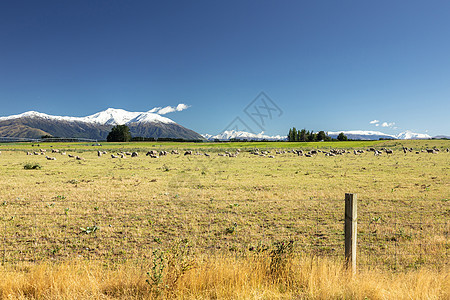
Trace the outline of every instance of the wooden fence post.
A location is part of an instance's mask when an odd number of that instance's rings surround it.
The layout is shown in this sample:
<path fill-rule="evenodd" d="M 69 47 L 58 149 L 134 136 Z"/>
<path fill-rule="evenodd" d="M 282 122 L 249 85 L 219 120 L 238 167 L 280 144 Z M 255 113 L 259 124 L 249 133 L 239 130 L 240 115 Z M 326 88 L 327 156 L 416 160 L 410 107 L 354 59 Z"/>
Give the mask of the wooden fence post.
<path fill-rule="evenodd" d="M 351 268 L 352 274 L 356 274 L 356 261 L 357 239 L 357 194 L 346 193 L 345 196 L 345 256 L 345 260 L 347 269 Z"/>

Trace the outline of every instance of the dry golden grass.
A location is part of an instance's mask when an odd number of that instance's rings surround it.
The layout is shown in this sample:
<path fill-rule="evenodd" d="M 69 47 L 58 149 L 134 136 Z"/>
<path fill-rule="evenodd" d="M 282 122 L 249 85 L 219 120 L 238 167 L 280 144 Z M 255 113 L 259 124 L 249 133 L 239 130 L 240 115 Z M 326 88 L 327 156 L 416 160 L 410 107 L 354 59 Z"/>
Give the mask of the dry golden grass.
<path fill-rule="evenodd" d="M 197 263 L 195 267 L 180 277 L 176 284 L 168 285 L 163 282 L 158 288 L 147 283 L 148 275 L 141 266 L 123 265 L 107 268 L 98 263 L 77 262 L 73 263 L 34 265 L 24 270 L 2 270 L 2 281 L 0 281 L 0 295 L 2 299 L 151 299 L 159 298 L 182 299 L 375 299 L 446 299 L 450 298 L 449 270 L 436 271 L 424 269 L 402 273 L 393 273 L 377 270 L 362 270 L 352 277 L 340 264 L 324 258 L 303 257 L 293 257 L 285 272 L 274 276 L 270 271 L 268 257 L 240 259 L 229 257 L 217 257 L 205 259 Z"/>
<path fill-rule="evenodd" d="M 264 144 L 228 144 L 243 149 L 237 158 L 217 156 L 218 152 L 225 152 L 224 144 L 106 144 L 100 149 L 140 152 L 138 158 L 113 159 L 108 155 L 97 157 L 97 147 L 73 144 L 40 145 L 48 150 L 58 148 L 85 158 L 79 161 L 59 154 L 47 154 L 56 157 L 55 161 L 46 160 L 44 156 L 27 156 L 24 151 L 37 150 L 29 145 L 0 145 L 0 217 L 0 259 L 4 264 L 0 289 L 3 298 L 75 299 L 84 298 L 152 298 L 156 296 L 186 299 L 348 299 L 444 299 L 449 297 L 448 249 L 450 181 L 450 154 L 401 153 L 399 141 L 343 143 L 348 148 L 376 146 L 396 149 L 395 155 L 375 157 L 372 153 L 326 157 L 320 154 L 312 158 L 299 157 L 291 153 L 276 155 L 274 159 L 251 155 L 244 146 L 263 148 Z M 154 289 L 146 282 L 154 257 L 152 251 L 157 248 L 168 249 L 176 239 L 187 239 L 194 253 L 182 257 L 195 257 L 195 266 L 176 281 L 163 288 Z M 343 246 L 343 197 L 346 192 L 357 193 L 359 203 L 359 274 L 351 280 L 341 269 Z M 268 273 L 270 257 L 254 255 L 258 246 L 271 247 L 275 241 L 295 239 L 296 250 L 283 274 L 276 278 Z M 434 147 L 444 150 L 450 146 L 449 141 L 402 141 L 403 145 L 417 150 Z M 145 156 L 146 150 L 180 149 L 181 155 L 170 155 L 154 159 Z M 211 157 L 182 155 L 182 148 L 211 153 Z M 292 145 L 326 149 L 336 144 L 316 143 Z M 23 167 L 26 162 L 41 164 L 41 169 L 26 171 Z M 267 143 L 268 147 L 289 145 Z"/>

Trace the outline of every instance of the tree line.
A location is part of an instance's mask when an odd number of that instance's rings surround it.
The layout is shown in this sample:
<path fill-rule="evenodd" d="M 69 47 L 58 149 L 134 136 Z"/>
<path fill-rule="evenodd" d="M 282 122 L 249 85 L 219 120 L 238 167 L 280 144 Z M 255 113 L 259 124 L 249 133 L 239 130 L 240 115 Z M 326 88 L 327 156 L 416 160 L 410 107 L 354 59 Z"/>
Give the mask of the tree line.
<path fill-rule="evenodd" d="M 320 131 L 316 133 L 314 131 L 310 131 L 305 129 L 298 130 L 294 127 L 290 129 L 287 137 L 288 141 L 309 142 L 326 141 L 330 141 L 334 140 L 323 131 Z M 346 141 L 347 137 L 341 132 L 337 137 L 338 142 L 339 141 Z"/>

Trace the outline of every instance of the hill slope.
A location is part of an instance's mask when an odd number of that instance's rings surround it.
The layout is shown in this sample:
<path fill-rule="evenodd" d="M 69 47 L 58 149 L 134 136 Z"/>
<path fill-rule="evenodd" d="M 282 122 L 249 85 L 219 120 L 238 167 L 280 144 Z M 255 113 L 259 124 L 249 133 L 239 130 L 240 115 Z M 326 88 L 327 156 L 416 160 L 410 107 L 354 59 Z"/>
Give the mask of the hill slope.
<path fill-rule="evenodd" d="M 133 137 L 162 138 L 168 138 L 194 140 L 204 139 L 197 133 L 178 124 L 167 118 L 151 112 L 130 112 L 123 110 L 110 108 L 106 110 L 86 117 L 76 117 L 54 116 L 32 111 L 17 115 L 4 117 L 0 117 L 0 136 L 5 137 L 38 138 L 44 135 L 50 135 L 55 137 L 74 138 L 85 138 L 101 140 L 105 140 L 108 134 L 113 126 L 126 124 L 129 128 Z"/>

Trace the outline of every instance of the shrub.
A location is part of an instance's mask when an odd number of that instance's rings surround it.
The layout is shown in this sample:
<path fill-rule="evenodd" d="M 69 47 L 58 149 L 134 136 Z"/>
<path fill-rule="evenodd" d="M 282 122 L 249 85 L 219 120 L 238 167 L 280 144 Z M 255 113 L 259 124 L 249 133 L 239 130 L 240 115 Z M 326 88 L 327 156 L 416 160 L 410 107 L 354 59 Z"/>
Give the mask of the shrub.
<path fill-rule="evenodd" d="M 35 169 L 40 169 L 42 168 L 40 164 L 38 163 L 27 163 L 24 165 L 24 169 L 28 170 Z"/>

